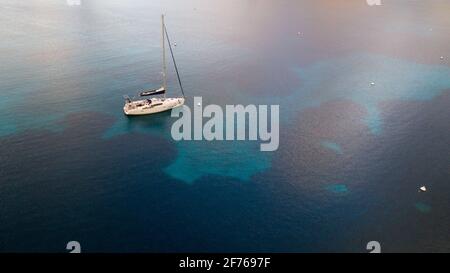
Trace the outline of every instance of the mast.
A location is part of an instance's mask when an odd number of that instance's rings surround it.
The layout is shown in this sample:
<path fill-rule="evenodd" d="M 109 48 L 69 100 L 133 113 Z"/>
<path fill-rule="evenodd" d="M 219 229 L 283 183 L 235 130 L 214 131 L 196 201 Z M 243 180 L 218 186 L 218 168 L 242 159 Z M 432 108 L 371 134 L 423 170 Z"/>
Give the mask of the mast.
<path fill-rule="evenodd" d="M 162 25 L 162 47 L 163 55 L 162 53 L 163 71 L 163 87 L 165 91 L 167 88 L 166 70 L 166 65 L 165 46 L 165 27 L 164 20 L 164 16 L 162 13 L 161 17 Z M 164 99 L 166 96 L 164 92 L 164 94 Z"/>
<path fill-rule="evenodd" d="M 164 24 L 163 24 L 165 35 L 166 36 L 170 51 L 174 66 L 177 76 L 180 87 L 183 97 L 185 97 L 185 96 L 182 84 L 180 78 L 176 62 L 175 61 L 174 55 L 173 52 L 170 41 L 167 31 L 167 30 Z"/>

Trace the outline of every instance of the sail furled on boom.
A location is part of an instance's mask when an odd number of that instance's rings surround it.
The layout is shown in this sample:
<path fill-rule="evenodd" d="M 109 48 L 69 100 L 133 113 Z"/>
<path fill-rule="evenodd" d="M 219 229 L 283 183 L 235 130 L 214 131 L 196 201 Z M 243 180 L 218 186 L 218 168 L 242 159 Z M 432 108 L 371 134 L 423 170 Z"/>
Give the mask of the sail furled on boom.
<path fill-rule="evenodd" d="M 164 87 L 162 87 L 158 89 L 148 90 L 144 91 L 140 93 L 140 96 L 149 96 L 156 95 L 165 94 L 165 90 L 166 91 Z"/>

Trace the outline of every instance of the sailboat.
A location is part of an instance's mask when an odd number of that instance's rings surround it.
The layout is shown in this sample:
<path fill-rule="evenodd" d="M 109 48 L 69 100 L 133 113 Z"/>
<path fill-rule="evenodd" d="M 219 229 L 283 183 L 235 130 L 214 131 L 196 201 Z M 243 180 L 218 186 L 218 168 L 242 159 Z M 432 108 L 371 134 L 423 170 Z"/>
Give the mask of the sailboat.
<path fill-rule="evenodd" d="M 159 96 L 150 98 L 152 99 L 140 98 L 137 100 L 133 100 L 127 96 L 124 96 L 125 100 L 125 104 L 123 108 L 125 114 L 129 116 L 153 114 L 173 109 L 184 104 L 185 100 L 184 92 L 173 53 L 166 27 L 164 21 L 164 15 L 161 16 L 162 24 L 162 50 L 163 52 L 162 57 L 163 69 L 162 73 L 163 77 L 163 82 L 161 87 L 157 89 L 147 90 L 140 92 L 139 97 L 155 96 Z M 181 90 L 183 96 L 179 97 L 166 97 L 167 84 L 166 71 L 166 57 L 165 42 L 166 38 L 170 51 Z"/>

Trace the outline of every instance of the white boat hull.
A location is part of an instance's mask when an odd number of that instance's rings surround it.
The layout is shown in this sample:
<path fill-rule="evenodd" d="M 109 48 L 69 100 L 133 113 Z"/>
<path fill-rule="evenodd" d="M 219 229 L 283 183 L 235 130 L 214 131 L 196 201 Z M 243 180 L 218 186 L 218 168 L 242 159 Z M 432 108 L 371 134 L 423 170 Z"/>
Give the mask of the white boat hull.
<path fill-rule="evenodd" d="M 123 108 L 125 114 L 129 116 L 148 115 L 162 112 L 167 111 L 172 109 L 183 105 L 185 100 L 183 97 L 179 97 L 175 98 L 153 98 L 150 100 L 145 99 L 136 101 L 126 102 Z"/>

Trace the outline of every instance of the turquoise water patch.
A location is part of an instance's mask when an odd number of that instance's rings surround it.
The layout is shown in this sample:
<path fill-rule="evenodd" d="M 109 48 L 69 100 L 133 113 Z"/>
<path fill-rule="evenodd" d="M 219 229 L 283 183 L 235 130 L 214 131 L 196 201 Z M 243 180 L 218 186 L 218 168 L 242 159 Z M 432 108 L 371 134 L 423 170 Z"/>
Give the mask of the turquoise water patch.
<path fill-rule="evenodd" d="M 114 124 L 110 127 L 103 133 L 101 137 L 106 140 L 118 136 L 133 132 L 138 133 L 145 133 L 157 135 L 165 137 L 169 139 L 171 138 L 170 133 L 170 128 L 172 121 L 170 118 L 170 112 L 166 112 L 149 116 L 125 117 L 124 115 L 118 116 Z"/>
<path fill-rule="evenodd" d="M 344 184 L 334 184 L 326 187 L 326 191 L 327 190 L 330 192 L 337 194 L 343 194 L 348 193 L 348 189 L 346 185 Z"/>
<path fill-rule="evenodd" d="M 420 202 L 419 202 L 415 204 L 416 209 L 420 211 L 422 213 L 427 213 L 431 211 L 431 206 L 428 205 L 424 203 Z"/>
<path fill-rule="evenodd" d="M 343 154 L 342 149 L 340 145 L 334 142 L 327 141 L 323 141 L 322 140 L 321 145 L 324 146 L 324 147 L 334 151 L 334 152 L 338 154 Z"/>
<path fill-rule="evenodd" d="M 382 102 L 392 100 L 429 100 L 450 88 L 450 68 L 443 65 L 426 65 L 374 54 L 357 53 L 353 55 L 317 62 L 309 66 L 294 68 L 301 79 L 302 85 L 298 90 L 289 96 L 282 99 L 281 107 L 300 110 L 336 100 L 351 100 L 367 108 L 367 116 L 363 119 L 373 134 L 379 134 L 382 130 L 383 124 L 378 106 Z"/>
<path fill-rule="evenodd" d="M 17 130 L 16 126 L 13 124 L 6 121 L 1 121 L 0 132 L 0 137 L 6 136 L 10 134 L 14 134 Z"/>
<path fill-rule="evenodd" d="M 188 183 L 192 183 L 196 180 L 204 176 L 214 175 L 231 177 L 243 181 L 248 181 L 254 174 L 267 170 L 271 166 L 269 153 L 260 151 L 260 141 L 205 141 L 184 140 L 182 141 L 172 141 L 177 148 L 178 154 L 175 160 L 163 170 L 166 174 L 178 180 Z M 126 117 L 122 114 L 116 114 L 117 118 L 115 123 L 102 135 L 102 139 L 109 139 L 115 136 L 126 133 L 135 132 L 158 135 L 168 139 L 172 139 L 171 132 L 171 127 L 176 118 L 171 117 L 171 111 L 148 116 Z M 192 110 L 197 106 L 189 105 Z"/>
<path fill-rule="evenodd" d="M 380 116 L 380 112 L 377 106 L 373 104 L 368 104 L 366 105 L 367 113 L 368 113 L 364 121 L 367 125 L 370 131 L 373 135 L 379 135 L 382 131 L 382 121 Z"/>
<path fill-rule="evenodd" d="M 191 183 L 203 176 L 215 175 L 232 177 L 243 181 L 247 181 L 255 174 L 270 168 L 270 159 L 268 155 L 262 156 L 258 144 L 241 141 L 228 142 L 224 141 L 209 142 L 203 141 L 186 141 L 177 143 L 179 153 L 175 161 L 163 171 L 172 177 L 188 183 Z"/>

